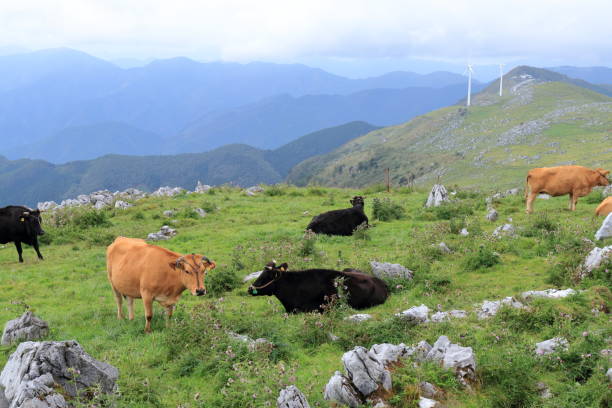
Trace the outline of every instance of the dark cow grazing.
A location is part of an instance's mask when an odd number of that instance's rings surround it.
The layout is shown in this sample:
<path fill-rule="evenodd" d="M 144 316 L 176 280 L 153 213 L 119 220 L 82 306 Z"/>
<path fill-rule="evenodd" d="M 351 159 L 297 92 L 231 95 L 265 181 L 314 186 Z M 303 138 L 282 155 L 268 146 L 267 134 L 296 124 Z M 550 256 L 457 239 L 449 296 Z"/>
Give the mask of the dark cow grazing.
<path fill-rule="evenodd" d="M 350 202 L 353 206 L 353 208 L 329 211 L 318 215 L 313 218 L 307 227 L 307 230 L 311 230 L 315 233 L 320 234 L 348 236 L 352 235 L 355 229 L 362 224 L 368 225 L 368 218 L 364 211 L 364 198 L 360 196 L 355 196 Z"/>
<path fill-rule="evenodd" d="M 19 262 L 23 262 L 21 242 L 34 247 L 39 259 L 43 260 L 43 255 L 40 253 L 37 236 L 45 234 L 41 226 L 42 220 L 40 210 L 32 210 L 26 207 L 20 206 L 9 206 L 0 209 L 0 243 L 5 244 L 9 242 L 14 242 L 16 248 L 19 256 Z"/>
<path fill-rule="evenodd" d="M 283 305 L 287 313 L 306 312 L 317 311 L 322 312 L 326 303 L 337 293 L 336 280 L 343 280 L 347 296 L 348 304 L 355 309 L 362 309 L 385 303 L 389 293 L 387 285 L 381 279 L 353 270 L 343 272 L 325 269 L 312 269 L 301 271 L 288 271 L 287 263 L 276 266 L 275 262 L 270 262 L 266 266 L 259 277 L 248 289 L 248 293 L 254 296 L 276 296 Z"/>

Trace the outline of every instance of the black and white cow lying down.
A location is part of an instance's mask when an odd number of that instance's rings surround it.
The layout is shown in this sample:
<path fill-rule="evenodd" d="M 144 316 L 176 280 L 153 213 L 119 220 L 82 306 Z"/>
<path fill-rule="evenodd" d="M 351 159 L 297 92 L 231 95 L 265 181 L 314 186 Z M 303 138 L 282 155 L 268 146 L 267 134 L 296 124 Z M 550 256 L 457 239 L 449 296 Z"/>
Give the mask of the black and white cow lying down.
<path fill-rule="evenodd" d="M 248 293 L 253 296 L 276 296 L 283 305 L 287 313 L 323 311 L 325 305 L 333 295 L 337 295 L 337 289 L 335 285 L 336 279 L 342 278 L 346 289 L 348 304 L 355 309 L 362 309 L 385 303 L 389 293 L 386 283 L 378 278 L 353 270 L 339 271 L 324 269 L 311 269 L 300 271 L 288 271 L 288 264 L 284 263 L 278 266 L 273 262 L 269 262 L 258 278 L 248 289 Z"/>
<path fill-rule="evenodd" d="M 364 211 L 364 198 L 360 196 L 355 196 L 350 202 L 353 206 L 352 208 L 329 211 L 318 215 L 313 218 L 307 227 L 307 230 L 311 230 L 315 233 L 320 234 L 348 236 L 352 235 L 355 229 L 362 224 L 368 225 L 368 218 Z"/>

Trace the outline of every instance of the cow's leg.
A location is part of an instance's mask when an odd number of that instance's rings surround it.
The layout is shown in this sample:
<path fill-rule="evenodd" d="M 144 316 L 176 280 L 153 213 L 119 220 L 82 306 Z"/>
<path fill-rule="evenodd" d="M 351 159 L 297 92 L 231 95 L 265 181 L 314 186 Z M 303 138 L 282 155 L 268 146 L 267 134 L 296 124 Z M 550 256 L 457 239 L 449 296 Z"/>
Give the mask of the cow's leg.
<path fill-rule="evenodd" d="M 134 318 L 134 298 L 128 296 L 127 298 L 128 306 L 128 316 L 129 320 L 133 320 Z"/>
<path fill-rule="evenodd" d="M 529 192 L 526 203 L 526 213 L 530 214 L 533 213 L 533 203 L 537 196 L 537 193 L 536 193 L 532 191 L 530 192 Z"/>
<path fill-rule="evenodd" d="M 572 199 L 571 200 L 571 211 L 575 211 L 576 209 L 576 207 L 577 201 L 579 197 L 577 193 L 575 193 L 571 195 Z"/>
<path fill-rule="evenodd" d="M 574 195 L 571 191 L 569 194 L 569 201 L 568 208 L 571 212 L 573 209 L 573 203 Z"/>
<path fill-rule="evenodd" d="M 166 319 L 166 326 L 168 326 L 170 322 L 170 318 L 172 317 L 174 309 L 174 305 L 169 305 L 167 306 L 166 307 L 167 316 Z"/>
<path fill-rule="evenodd" d="M 44 259 L 39 249 L 39 246 L 37 238 L 35 236 L 32 247 L 33 246 L 36 252 L 38 257 L 40 260 L 44 260 Z"/>
<path fill-rule="evenodd" d="M 122 309 L 122 304 L 123 298 L 122 294 L 113 287 L 113 291 L 115 298 L 117 306 L 117 318 L 121 320 L 121 319 L 125 318 L 124 317 Z"/>
<path fill-rule="evenodd" d="M 21 242 L 19 241 L 15 241 L 14 243 L 18 253 L 19 261 L 21 263 L 23 263 L 23 259 L 22 254 L 23 250 L 22 249 Z"/>
<path fill-rule="evenodd" d="M 150 334 L 151 330 L 151 322 L 153 314 L 153 296 L 147 293 L 143 293 L 142 296 L 143 303 L 144 307 L 146 324 L 145 325 L 145 332 Z"/>

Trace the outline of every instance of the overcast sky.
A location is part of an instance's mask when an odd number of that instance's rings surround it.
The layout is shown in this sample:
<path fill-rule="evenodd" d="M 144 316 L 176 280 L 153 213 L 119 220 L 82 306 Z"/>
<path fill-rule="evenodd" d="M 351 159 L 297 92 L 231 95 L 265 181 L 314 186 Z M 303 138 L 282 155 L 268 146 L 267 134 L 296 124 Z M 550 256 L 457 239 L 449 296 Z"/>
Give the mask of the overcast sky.
<path fill-rule="evenodd" d="M 200 60 L 302 62 L 350 76 L 362 76 L 397 70 L 429 71 L 437 68 L 459 70 L 468 60 L 477 65 L 505 63 L 510 66 L 525 63 L 541 66 L 568 65 L 586 66 L 595 65 L 612 66 L 612 0 L 594 0 L 571 1 L 563 0 L 500 1 L 492 0 L 424 0 L 420 1 L 380 0 L 221 0 L 0 0 L 0 49 L 35 49 L 58 47 L 71 47 L 108 59 L 132 58 L 141 59 L 185 56 Z"/>

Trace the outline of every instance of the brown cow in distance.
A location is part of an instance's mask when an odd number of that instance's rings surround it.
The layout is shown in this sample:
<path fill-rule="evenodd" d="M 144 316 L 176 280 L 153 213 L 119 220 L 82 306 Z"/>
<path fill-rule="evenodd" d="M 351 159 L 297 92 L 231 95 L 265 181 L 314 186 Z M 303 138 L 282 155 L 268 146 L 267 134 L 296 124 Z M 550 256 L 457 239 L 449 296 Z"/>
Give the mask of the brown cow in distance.
<path fill-rule="evenodd" d="M 538 194 L 545 193 L 554 196 L 558 196 L 569 194 L 569 209 L 574 212 L 578 198 L 588 195 L 595 186 L 607 186 L 609 183 L 607 176 L 610 172 L 599 168 L 594 170 L 581 166 L 576 166 L 563 166 L 544 168 L 536 168 L 529 171 L 526 180 L 527 185 L 525 190 L 526 204 L 526 213 L 533 213 L 533 202 Z"/>
<path fill-rule="evenodd" d="M 596 215 L 601 216 L 606 216 L 611 213 L 612 213 L 612 196 L 610 196 L 603 200 L 598 206 L 595 211 Z"/>
<path fill-rule="evenodd" d="M 130 321 L 134 318 L 133 300 L 138 297 L 143 299 L 146 323 L 145 332 L 151 332 L 151 321 L 153 312 L 152 303 L 154 299 L 166 308 L 168 317 L 171 317 L 174 307 L 184 290 L 188 289 L 193 295 L 200 296 L 206 293 L 204 282 L 207 272 L 217 265 L 204 256 L 195 254 L 184 255 L 150 244 L 140 239 L 118 237 L 107 249 L 107 267 L 108 277 L 112 287 L 117 305 L 117 315 L 120 320 L 124 317 L 122 307 L 122 297 L 127 298 Z"/>

